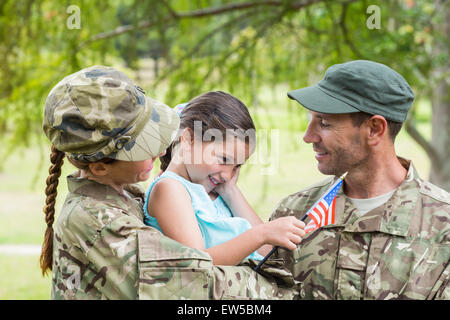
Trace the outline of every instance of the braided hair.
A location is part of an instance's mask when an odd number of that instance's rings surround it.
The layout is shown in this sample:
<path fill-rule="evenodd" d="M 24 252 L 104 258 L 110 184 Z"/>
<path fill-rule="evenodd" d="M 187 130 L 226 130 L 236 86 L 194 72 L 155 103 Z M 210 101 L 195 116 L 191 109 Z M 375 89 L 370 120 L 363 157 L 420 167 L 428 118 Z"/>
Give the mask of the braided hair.
<path fill-rule="evenodd" d="M 65 154 L 64 152 L 60 151 L 53 146 L 52 145 L 50 159 L 51 163 L 52 163 L 49 169 L 49 175 L 46 181 L 47 186 L 45 190 L 46 198 L 46 204 L 43 209 L 47 226 L 45 233 L 43 245 L 40 258 L 40 265 L 42 270 L 42 274 L 45 275 L 48 270 L 52 270 L 53 254 L 53 226 L 55 210 L 55 205 L 57 193 L 57 188 Z"/>
<path fill-rule="evenodd" d="M 47 225 L 47 230 L 46 228 L 40 259 L 40 265 L 42 270 L 42 274 L 45 275 L 50 270 L 52 270 L 53 256 L 53 237 L 54 235 L 53 226 L 55 211 L 55 207 L 57 192 L 57 187 L 59 182 L 59 178 L 61 174 L 61 168 L 64 161 L 65 153 L 57 149 L 52 145 L 50 157 L 51 165 L 49 169 L 49 175 L 46 181 L 47 186 L 45 190 L 46 198 L 46 204 L 43 209 L 45 216 L 45 221 Z M 89 170 L 89 162 L 79 160 L 75 160 L 70 157 L 66 158 L 77 168 L 81 170 Z M 111 164 L 117 160 L 106 157 L 97 161 L 107 164 Z"/>

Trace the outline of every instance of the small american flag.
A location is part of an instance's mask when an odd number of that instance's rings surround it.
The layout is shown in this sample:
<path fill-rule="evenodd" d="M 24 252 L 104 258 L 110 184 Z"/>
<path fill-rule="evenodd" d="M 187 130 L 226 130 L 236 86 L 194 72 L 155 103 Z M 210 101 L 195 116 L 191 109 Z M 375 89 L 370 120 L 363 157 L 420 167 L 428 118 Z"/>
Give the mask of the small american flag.
<path fill-rule="evenodd" d="M 311 207 L 307 213 L 311 220 L 305 227 L 305 232 L 308 233 L 313 231 L 320 227 L 335 223 L 335 210 L 336 196 L 343 183 L 343 179 L 345 178 L 346 174 L 337 179 L 334 183 L 316 203 Z"/>
<path fill-rule="evenodd" d="M 345 173 L 336 180 L 333 184 L 311 208 L 307 212 L 302 218 L 301 221 L 305 221 L 309 216 L 312 220 L 306 225 L 304 229 L 306 233 L 313 231 L 322 226 L 330 224 L 334 224 L 335 214 L 335 206 L 336 196 L 340 188 L 347 173 Z M 257 271 L 278 248 L 278 246 L 274 246 L 270 252 L 265 256 L 253 270 Z"/>

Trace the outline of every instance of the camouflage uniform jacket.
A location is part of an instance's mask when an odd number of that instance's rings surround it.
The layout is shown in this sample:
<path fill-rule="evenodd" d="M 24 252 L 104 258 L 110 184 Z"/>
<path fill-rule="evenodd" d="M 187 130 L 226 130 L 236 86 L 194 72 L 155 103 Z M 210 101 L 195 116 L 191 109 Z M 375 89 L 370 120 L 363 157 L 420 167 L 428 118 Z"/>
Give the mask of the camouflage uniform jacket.
<path fill-rule="evenodd" d="M 307 235 L 295 251 L 278 250 L 277 256 L 285 259 L 294 276 L 300 283 L 300 297 L 306 299 L 450 299 L 450 195 L 445 191 L 419 178 L 412 164 L 404 159 L 399 158 L 403 166 L 408 170 L 407 177 L 394 194 L 385 204 L 368 212 L 361 216 L 341 189 L 336 198 L 336 223 L 321 228 Z M 282 201 L 272 215 L 271 219 L 293 214 L 300 219 L 333 182 L 334 178 L 330 178 L 303 191 L 290 195 Z"/>
<path fill-rule="evenodd" d="M 52 299 L 233 299 L 237 298 L 272 299 L 293 299 L 296 293 L 292 275 L 287 273 L 280 268 L 275 269 L 268 264 L 266 277 L 256 273 L 248 266 L 213 266 L 211 257 L 205 252 L 187 247 L 162 235 L 159 231 L 143 224 L 143 189 L 137 185 L 131 185 L 126 188 L 125 195 L 120 194 L 113 188 L 90 180 L 79 178 L 76 174 L 68 177 L 69 193 L 54 226 L 54 236 L 52 290 Z M 277 281 L 270 274 L 277 276 Z"/>

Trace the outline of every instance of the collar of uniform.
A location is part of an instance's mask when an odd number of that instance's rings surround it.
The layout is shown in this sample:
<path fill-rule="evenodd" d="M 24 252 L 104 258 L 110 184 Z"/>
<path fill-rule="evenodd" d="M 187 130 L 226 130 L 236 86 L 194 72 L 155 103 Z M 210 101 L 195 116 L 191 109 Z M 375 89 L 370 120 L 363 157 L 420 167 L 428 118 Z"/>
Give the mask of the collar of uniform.
<path fill-rule="evenodd" d="M 91 197 L 95 199 L 103 201 L 106 200 L 112 196 L 119 196 L 126 199 L 135 198 L 142 198 L 143 193 L 137 192 L 134 194 L 134 190 L 139 187 L 130 188 L 135 185 L 132 185 L 124 187 L 124 191 L 125 195 L 120 193 L 115 189 L 107 185 L 102 184 L 95 181 L 80 177 L 80 173 L 79 171 L 67 176 L 67 180 L 68 188 L 69 192 L 79 194 L 85 196 Z"/>
<path fill-rule="evenodd" d="M 411 215 L 414 214 L 414 208 L 416 204 L 419 191 L 417 180 L 418 174 L 411 161 L 398 157 L 399 160 L 403 167 L 408 170 L 407 176 L 390 199 L 384 205 L 374 209 L 361 216 L 359 216 L 351 201 L 346 197 L 341 188 L 336 201 L 336 213 L 342 213 L 337 218 L 336 224 L 330 227 L 342 226 L 346 232 L 381 232 L 399 236 L 407 236 L 411 219 Z"/>

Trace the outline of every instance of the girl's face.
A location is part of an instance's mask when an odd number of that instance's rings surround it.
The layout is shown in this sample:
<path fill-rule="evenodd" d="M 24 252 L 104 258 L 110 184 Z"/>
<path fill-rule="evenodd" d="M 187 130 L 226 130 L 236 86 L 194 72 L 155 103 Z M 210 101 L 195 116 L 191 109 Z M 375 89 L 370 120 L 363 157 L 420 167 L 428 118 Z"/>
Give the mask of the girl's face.
<path fill-rule="evenodd" d="M 250 148 L 249 144 L 237 138 L 230 138 L 223 142 L 194 142 L 191 149 L 189 161 L 185 161 L 185 167 L 190 179 L 194 183 L 201 184 L 206 190 L 209 193 L 219 185 L 228 181 L 233 177 L 239 167 L 247 161 L 253 151 Z"/>

